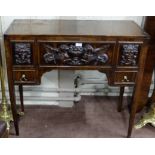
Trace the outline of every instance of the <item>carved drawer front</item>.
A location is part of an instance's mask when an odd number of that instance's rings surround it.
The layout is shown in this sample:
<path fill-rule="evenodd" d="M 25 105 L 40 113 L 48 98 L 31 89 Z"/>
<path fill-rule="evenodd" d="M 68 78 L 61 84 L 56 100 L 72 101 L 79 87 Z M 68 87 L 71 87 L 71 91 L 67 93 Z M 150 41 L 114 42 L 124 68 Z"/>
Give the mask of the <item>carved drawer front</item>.
<path fill-rule="evenodd" d="M 138 66 L 139 58 L 139 56 L 141 48 L 141 44 L 139 43 L 130 43 L 126 42 L 128 43 L 120 43 L 119 46 L 119 55 L 118 62 L 119 66 L 129 66 L 134 67 Z"/>
<path fill-rule="evenodd" d="M 17 84 L 31 84 L 36 83 L 37 75 L 35 70 L 28 70 L 22 71 L 24 70 L 20 71 L 16 71 L 18 70 L 14 71 L 13 70 L 14 83 Z"/>
<path fill-rule="evenodd" d="M 115 43 L 80 43 L 56 42 L 41 42 L 40 40 L 39 44 L 40 58 L 40 64 L 43 65 L 50 65 L 52 66 L 57 65 L 76 66 L 80 66 L 95 65 L 99 66 L 106 65 L 110 65 L 112 62 L 112 57 Z"/>
<path fill-rule="evenodd" d="M 114 83 L 117 84 L 129 84 L 130 85 L 135 84 L 136 77 L 136 73 L 138 72 L 134 71 L 136 72 L 131 71 L 131 72 L 128 71 L 124 72 L 120 71 L 116 71 L 115 74 L 114 79 Z"/>
<path fill-rule="evenodd" d="M 26 42 L 22 41 L 24 42 L 19 41 L 21 42 L 16 41 L 12 41 L 11 44 L 13 59 L 13 65 L 33 65 L 33 41 L 29 42 Z"/>

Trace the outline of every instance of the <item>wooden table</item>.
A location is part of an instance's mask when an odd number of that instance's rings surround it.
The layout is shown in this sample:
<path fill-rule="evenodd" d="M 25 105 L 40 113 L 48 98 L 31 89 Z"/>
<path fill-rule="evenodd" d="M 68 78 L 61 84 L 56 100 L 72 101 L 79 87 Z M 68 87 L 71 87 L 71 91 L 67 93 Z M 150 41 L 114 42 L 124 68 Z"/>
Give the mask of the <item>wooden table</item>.
<path fill-rule="evenodd" d="M 109 85 L 114 86 L 118 86 L 122 88 L 126 86 L 134 86 L 134 90 L 132 99 L 127 138 L 130 137 L 134 123 L 135 114 L 143 108 L 146 103 L 150 84 L 151 82 L 151 72 L 148 72 L 147 67 L 147 56 L 149 36 L 135 23 L 132 21 L 97 21 L 63 20 L 14 20 L 4 35 L 6 54 L 8 79 L 10 98 L 16 134 L 19 135 L 18 119 L 17 114 L 14 84 L 19 85 L 21 102 L 23 106 L 23 85 L 37 85 L 41 83 L 41 78 L 44 73 L 55 69 L 62 70 L 97 70 L 101 72 L 106 73 Z"/>

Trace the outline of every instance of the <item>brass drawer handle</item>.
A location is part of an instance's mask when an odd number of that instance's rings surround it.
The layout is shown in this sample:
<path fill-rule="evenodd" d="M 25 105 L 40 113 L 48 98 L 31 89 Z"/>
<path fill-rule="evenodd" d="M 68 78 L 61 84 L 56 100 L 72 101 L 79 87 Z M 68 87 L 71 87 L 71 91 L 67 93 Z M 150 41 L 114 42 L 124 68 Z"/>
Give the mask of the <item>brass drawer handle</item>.
<path fill-rule="evenodd" d="M 129 82 L 127 75 L 126 77 L 125 75 L 122 81 L 123 82 Z"/>
<path fill-rule="evenodd" d="M 28 79 L 27 79 L 25 74 L 22 74 L 22 78 L 21 76 L 20 81 L 28 81 Z"/>

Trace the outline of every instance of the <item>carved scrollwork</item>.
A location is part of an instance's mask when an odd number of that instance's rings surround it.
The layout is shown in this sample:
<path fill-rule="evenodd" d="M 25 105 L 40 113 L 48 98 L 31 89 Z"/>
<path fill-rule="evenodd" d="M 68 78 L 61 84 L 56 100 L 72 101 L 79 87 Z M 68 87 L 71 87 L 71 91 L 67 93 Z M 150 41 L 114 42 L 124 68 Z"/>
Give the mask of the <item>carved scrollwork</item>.
<path fill-rule="evenodd" d="M 103 45 L 99 48 L 93 48 L 93 46 L 89 44 L 86 44 L 82 46 L 77 46 L 73 44 L 67 45 L 69 44 L 62 44 L 56 48 L 50 45 L 46 44 L 44 44 L 44 56 L 43 54 L 44 61 L 46 64 L 50 64 L 61 65 L 61 64 L 66 65 L 78 66 L 83 65 L 90 65 L 88 64 L 95 65 L 101 65 L 105 64 L 108 60 L 109 58 L 107 53 L 105 53 L 109 50 L 110 46 L 111 45 L 105 44 Z"/>
<path fill-rule="evenodd" d="M 13 48 L 14 54 L 14 64 L 19 65 L 28 64 L 32 64 L 32 54 L 31 43 L 14 43 L 14 50 Z"/>
<path fill-rule="evenodd" d="M 123 65 L 129 65 L 133 66 L 137 65 L 138 61 L 139 47 L 141 46 L 138 44 L 125 44 L 123 45 L 122 46 L 121 51 L 121 55 L 120 64 Z"/>

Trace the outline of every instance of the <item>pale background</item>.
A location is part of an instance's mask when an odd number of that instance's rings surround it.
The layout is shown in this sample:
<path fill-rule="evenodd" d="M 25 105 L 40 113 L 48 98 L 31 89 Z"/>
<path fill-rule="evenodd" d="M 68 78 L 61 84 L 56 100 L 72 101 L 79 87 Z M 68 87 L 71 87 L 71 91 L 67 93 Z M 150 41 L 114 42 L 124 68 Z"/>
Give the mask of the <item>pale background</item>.
<path fill-rule="evenodd" d="M 42 84 L 38 86 L 28 86 L 24 87 L 24 94 L 25 104 L 49 104 L 47 105 L 53 104 L 63 106 L 71 106 L 73 105 L 73 101 L 77 101 L 81 99 L 81 95 L 103 95 L 114 96 L 118 95 L 119 90 L 118 87 L 112 88 L 114 87 L 109 87 L 107 84 L 107 80 L 104 74 L 100 73 L 97 71 L 52 71 L 50 72 L 45 74 L 42 78 Z M 3 34 L 10 24 L 14 19 L 60 19 L 91 20 L 134 20 L 139 26 L 143 27 L 144 20 L 144 16 L 1 16 L 0 22 L 1 34 L 1 40 L 3 35 Z M 79 83 L 79 87 L 78 91 L 80 91 L 80 92 L 79 94 L 78 92 L 76 97 L 74 97 L 74 80 L 78 74 L 79 78 L 80 77 Z M 125 95 L 131 95 L 132 89 L 126 88 Z M 4 49 L 2 49 L 2 53 L 4 54 Z M 17 92 L 17 101 L 18 99 L 18 90 Z M 7 89 L 7 97 L 8 95 L 8 88 L 5 89 Z M 152 88 L 153 84 L 151 87 Z M 7 83 L 6 86 L 7 87 Z"/>

